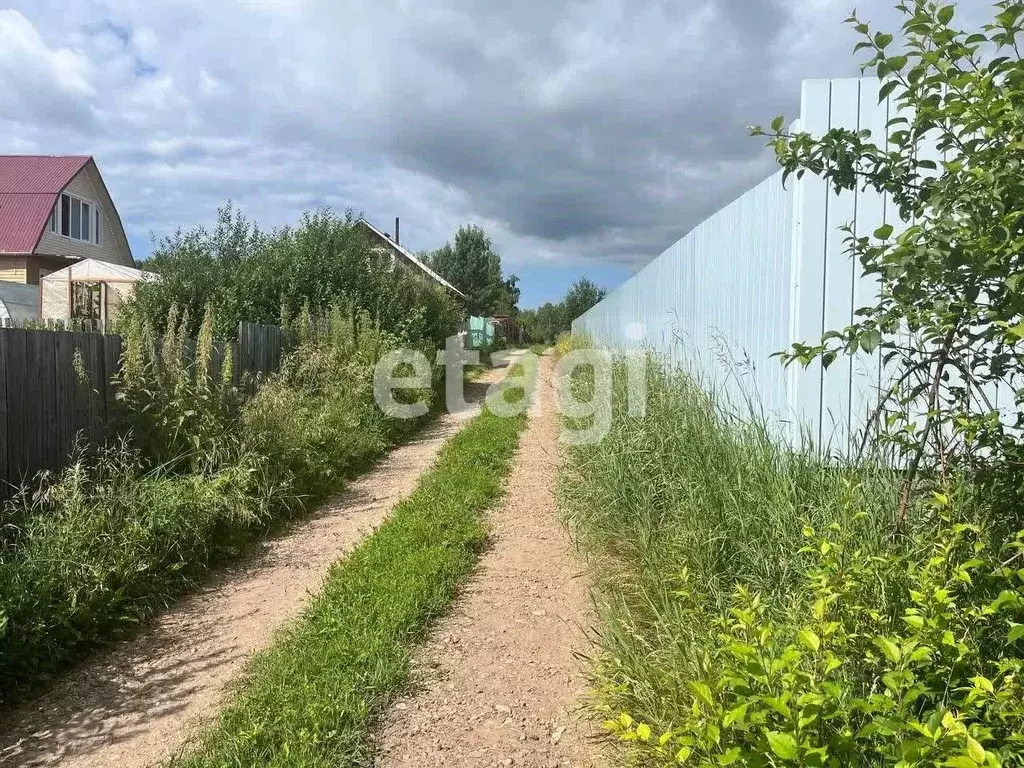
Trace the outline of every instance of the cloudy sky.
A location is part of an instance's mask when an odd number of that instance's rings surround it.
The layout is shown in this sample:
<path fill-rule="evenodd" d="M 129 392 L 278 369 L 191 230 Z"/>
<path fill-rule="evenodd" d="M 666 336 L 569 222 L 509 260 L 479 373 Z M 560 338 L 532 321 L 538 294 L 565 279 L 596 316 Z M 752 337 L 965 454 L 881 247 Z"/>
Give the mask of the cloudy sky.
<path fill-rule="evenodd" d="M 152 236 L 212 221 L 217 207 L 229 199 L 268 227 L 293 222 L 303 210 L 318 207 L 351 208 L 388 230 L 401 215 L 403 243 L 417 250 L 437 247 L 466 221 L 486 226 L 508 266 L 523 277 L 523 307 L 555 299 L 582 273 L 611 288 L 727 201 L 770 172 L 771 160 L 744 126 L 798 111 L 800 79 L 856 75 L 852 35 L 842 24 L 851 0 L 179 0 L 19 1 L 0 11 L 0 153 L 94 154 L 125 221 L 137 259 L 150 253 Z M 860 0 L 860 16 L 892 30 L 895 0 Z M 987 0 L 961 0 L 958 15 L 976 21 L 987 12 Z"/>

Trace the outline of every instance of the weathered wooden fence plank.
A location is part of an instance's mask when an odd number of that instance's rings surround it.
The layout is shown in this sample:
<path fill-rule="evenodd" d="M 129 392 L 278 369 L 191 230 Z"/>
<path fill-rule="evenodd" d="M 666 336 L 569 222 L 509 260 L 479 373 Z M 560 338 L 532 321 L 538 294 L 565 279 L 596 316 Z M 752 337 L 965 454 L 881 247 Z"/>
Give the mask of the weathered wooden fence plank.
<path fill-rule="evenodd" d="M 0 435 L 6 436 L 8 432 L 8 419 L 7 386 L 10 371 L 7 359 L 8 335 L 0 330 Z M 6 480 L 8 476 L 8 451 L 6 439 L 0 439 L 0 501 L 7 497 L 9 490 Z"/>
<path fill-rule="evenodd" d="M 72 449 L 76 435 L 74 424 L 75 380 L 73 334 L 63 331 L 55 331 L 54 359 L 55 365 L 55 422 L 57 430 L 57 440 L 59 456 L 65 459 Z"/>
<path fill-rule="evenodd" d="M 27 331 L 11 328 L 0 331 L 7 336 L 6 354 L 4 364 L 7 375 L 7 406 L 8 410 L 7 447 L 8 461 L 5 480 L 10 484 L 19 485 L 25 467 L 29 466 L 28 461 L 26 437 L 28 416 L 26 398 L 26 339 Z"/>

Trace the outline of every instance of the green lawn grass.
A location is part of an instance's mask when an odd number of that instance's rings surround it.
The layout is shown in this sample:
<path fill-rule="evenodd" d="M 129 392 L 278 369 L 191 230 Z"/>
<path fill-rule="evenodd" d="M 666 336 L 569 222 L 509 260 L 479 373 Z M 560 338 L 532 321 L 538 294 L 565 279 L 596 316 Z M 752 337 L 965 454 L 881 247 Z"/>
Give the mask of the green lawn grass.
<path fill-rule="evenodd" d="M 298 622 L 279 636 L 269 649 L 255 657 L 218 720 L 191 749 L 171 762 L 177 768 L 272 765 L 279 768 L 354 765 L 366 763 L 372 749 L 368 734 L 377 715 L 407 680 L 411 648 L 433 620 L 444 611 L 471 570 L 486 540 L 486 528 L 482 514 L 501 494 L 526 417 L 504 419 L 484 411 L 444 447 L 434 468 L 423 478 L 416 492 L 398 505 L 388 520 L 348 556 L 332 567 L 321 593 L 313 599 Z"/>

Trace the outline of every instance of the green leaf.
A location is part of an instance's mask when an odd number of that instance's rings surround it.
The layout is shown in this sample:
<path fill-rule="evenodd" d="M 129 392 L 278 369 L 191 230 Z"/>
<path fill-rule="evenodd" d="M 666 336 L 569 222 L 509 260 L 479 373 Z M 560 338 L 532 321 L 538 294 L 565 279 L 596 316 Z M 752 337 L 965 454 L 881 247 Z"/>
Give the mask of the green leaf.
<path fill-rule="evenodd" d="M 717 758 L 718 765 L 727 766 L 737 761 L 741 757 L 742 752 L 740 747 L 733 747 L 725 753 Z"/>
<path fill-rule="evenodd" d="M 956 756 L 947 759 L 944 765 L 950 768 L 977 768 L 977 764 L 967 756 Z"/>
<path fill-rule="evenodd" d="M 886 63 L 891 71 L 898 72 L 906 66 L 908 59 L 905 55 L 888 58 Z"/>
<path fill-rule="evenodd" d="M 636 728 L 636 732 L 637 736 L 640 740 L 646 742 L 650 740 L 651 734 L 651 730 L 649 726 L 645 724 L 639 724 Z"/>
<path fill-rule="evenodd" d="M 1007 644 L 1011 644 L 1019 640 L 1024 637 L 1024 624 L 1016 624 L 1012 626 L 1008 636 Z"/>
<path fill-rule="evenodd" d="M 687 747 L 683 747 L 675 754 L 675 761 L 678 763 L 685 763 L 693 751 Z"/>
<path fill-rule="evenodd" d="M 892 234 L 895 228 L 890 224 L 884 224 L 874 231 L 874 238 L 881 240 L 887 240 Z"/>
<path fill-rule="evenodd" d="M 865 352 L 870 353 L 874 351 L 881 342 L 881 334 L 877 329 L 872 329 L 861 334 L 858 340 L 860 346 Z"/>
<path fill-rule="evenodd" d="M 692 681 L 687 684 L 690 691 L 694 694 L 697 699 L 710 707 L 714 705 L 714 703 L 709 686 L 702 682 L 696 681 Z"/>
<path fill-rule="evenodd" d="M 783 717 L 789 719 L 792 715 L 791 709 L 783 698 L 777 697 L 764 697 L 764 703 L 771 707 L 775 711 Z"/>
<path fill-rule="evenodd" d="M 885 637 L 880 636 L 873 639 L 873 643 L 878 647 L 889 661 L 894 664 L 898 663 L 902 657 L 900 649 L 893 641 Z"/>
<path fill-rule="evenodd" d="M 771 749 L 774 754 L 781 759 L 786 760 L 795 760 L 798 755 L 798 748 L 795 740 L 790 734 L 769 731 L 766 735 Z"/>
<path fill-rule="evenodd" d="M 727 712 L 723 718 L 723 726 L 728 727 L 734 722 L 742 724 L 745 720 L 747 710 L 751 702 L 747 701 L 728 712 Z"/>
<path fill-rule="evenodd" d="M 878 102 L 880 103 L 886 99 L 896 88 L 899 84 L 898 80 L 889 80 L 882 85 L 879 91 L 879 95 Z"/>
<path fill-rule="evenodd" d="M 967 739 L 967 755 L 979 765 L 984 764 L 986 752 L 980 743 L 968 734 Z"/>
<path fill-rule="evenodd" d="M 820 639 L 817 634 L 810 630 L 805 629 L 798 632 L 798 638 L 803 645 L 816 653 L 820 647 Z"/>
<path fill-rule="evenodd" d="M 971 679 L 975 686 L 977 688 L 991 694 L 994 693 L 994 687 L 992 683 L 988 678 L 979 675 L 972 678 Z"/>
<path fill-rule="evenodd" d="M 781 115 L 774 118 L 771 124 L 771 127 L 774 132 L 779 132 L 782 128 L 784 124 L 784 116 Z"/>
<path fill-rule="evenodd" d="M 923 617 L 919 615 L 904 615 L 903 620 L 907 625 L 916 630 L 923 629 L 925 621 Z"/>
<path fill-rule="evenodd" d="M 941 8 L 938 12 L 938 19 L 942 24 L 947 25 L 953 18 L 955 13 L 955 9 L 953 5 L 948 5 Z"/>

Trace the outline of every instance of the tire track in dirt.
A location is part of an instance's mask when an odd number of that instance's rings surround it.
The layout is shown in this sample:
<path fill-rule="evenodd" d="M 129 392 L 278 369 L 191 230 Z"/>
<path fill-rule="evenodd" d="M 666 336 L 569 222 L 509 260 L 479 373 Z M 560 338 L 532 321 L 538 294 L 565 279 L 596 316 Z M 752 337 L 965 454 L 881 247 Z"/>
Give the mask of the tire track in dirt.
<path fill-rule="evenodd" d="M 380 768 L 461 768 L 510 765 L 537 768 L 601 765 L 591 724 L 578 715 L 579 699 L 587 687 L 574 652 L 589 646 L 583 629 L 592 625 L 591 604 L 581 565 L 574 560 L 569 535 L 558 519 L 555 497 L 558 421 L 553 402 L 552 358 L 544 357 L 540 366 L 541 413 L 533 416 L 521 442 L 503 503 L 491 516 L 492 544 L 451 614 L 440 622 L 423 648 L 416 654 L 413 690 L 393 705 L 379 741 L 376 765 Z"/>
<path fill-rule="evenodd" d="M 259 544 L 252 555 L 218 572 L 201 590 L 183 599 L 131 639 L 100 652 L 68 672 L 39 697 L 14 710 L 0 713 L 0 766 L 92 768 L 140 768 L 164 761 L 220 709 L 225 685 L 238 676 L 250 655 L 268 646 L 277 631 L 300 613 L 308 598 L 319 590 L 329 567 L 381 523 L 400 500 L 411 493 L 444 444 L 476 411 L 442 415 L 415 439 L 393 450 L 375 469 L 353 481 L 344 491 L 285 535 Z M 494 368 L 467 386 L 467 401 L 481 401 L 487 384 L 500 379 L 505 371 Z"/>

